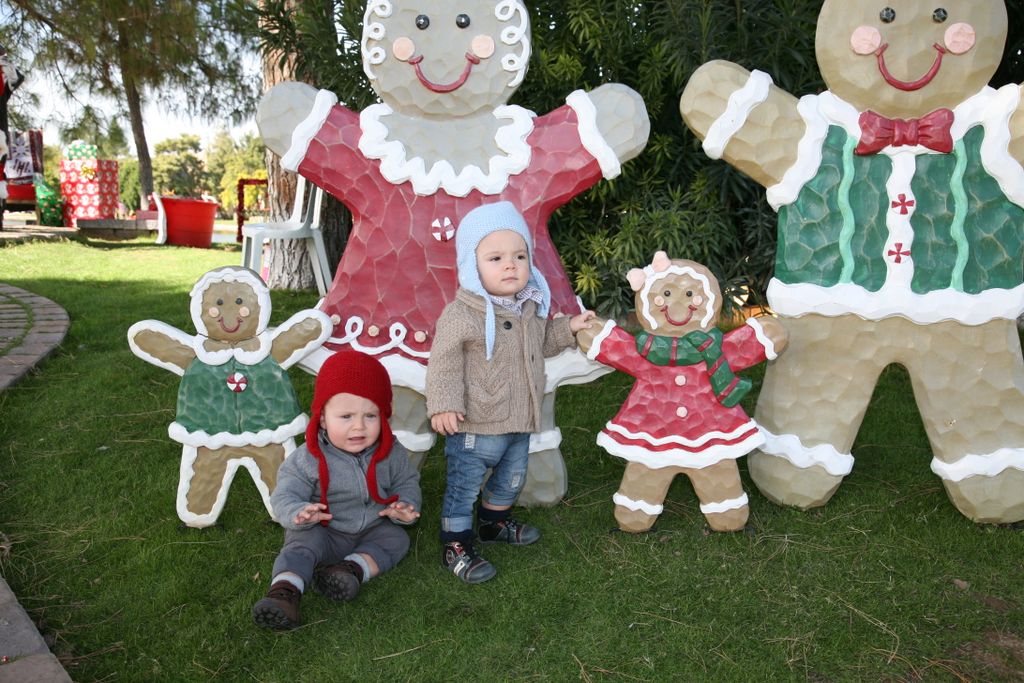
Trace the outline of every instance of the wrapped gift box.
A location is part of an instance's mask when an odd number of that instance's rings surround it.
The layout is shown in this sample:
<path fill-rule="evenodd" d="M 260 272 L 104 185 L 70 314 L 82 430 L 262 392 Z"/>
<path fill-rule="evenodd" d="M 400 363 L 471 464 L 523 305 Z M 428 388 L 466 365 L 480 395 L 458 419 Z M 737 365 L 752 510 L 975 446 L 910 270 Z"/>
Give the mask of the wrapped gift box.
<path fill-rule="evenodd" d="M 63 155 L 65 159 L 72 160 L 76 160 L 95 159 L 98 155 L 98 149 L 96 145 L 87 143 L 82 140 L 75 140 L 63 149 Z"/>
<path fill-rule="evenodd" d="M 81 159 L 65 159 L 61 161 L 60 172 L 61 193 L 64 199 L 64 225 L 75 228 L 77 219 L 107 219 L 115 217 L 119 199 L 118 162 L 113 160 Z"/>

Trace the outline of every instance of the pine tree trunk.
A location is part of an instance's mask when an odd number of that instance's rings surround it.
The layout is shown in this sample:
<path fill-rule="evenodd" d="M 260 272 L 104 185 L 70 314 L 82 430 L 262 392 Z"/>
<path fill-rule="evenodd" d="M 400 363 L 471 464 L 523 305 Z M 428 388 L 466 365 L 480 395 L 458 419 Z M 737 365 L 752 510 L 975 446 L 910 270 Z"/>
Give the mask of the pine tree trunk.
<path fill-rule="evenodd" d="M 123 32 L 119 32 L 118 39 L 120 49 L 122 80 L 129 112 L 129 119 L 137 154 L 140 189 L 140 204 L 139 208 L 145 210 L 149 208 L 149 195 L 154 192 L 153 181 L 152 164 L 145 133 L 140 92 L 130 69 L 125 66 L 128 60 L 126 56 L 126 43 L 129 39 Z"/>

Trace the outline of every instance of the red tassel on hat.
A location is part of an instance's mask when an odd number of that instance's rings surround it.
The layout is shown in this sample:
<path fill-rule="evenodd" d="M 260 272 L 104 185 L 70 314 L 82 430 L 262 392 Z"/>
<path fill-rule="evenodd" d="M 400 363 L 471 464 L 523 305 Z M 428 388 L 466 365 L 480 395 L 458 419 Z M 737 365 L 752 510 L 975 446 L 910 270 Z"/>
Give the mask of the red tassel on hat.
<path fill-rule="evenodd" d="M 395 440 L 389 422 L 392 411 L 392 391 L 390 378 L 384 366 L 373 357 L 359 351 L 343 351 L 334 354 L 325 361 L 317 375 L 309 423 L 306 432 L 306 445 L 313 457 L 317 458 L 320 483 L 320 501 L 329 512 L 327 494 L 329 486 L 329 472 L 325 457 L 319 445 L 318 437 L 323 406 L 334 396 L 340 393 L 348 393 L 371 400 L 381 413 L 381 430 L 377 448 L 370 460 L 367 472 L 368 491 L 375 502 L 387 505 L 399 499 L 396 494 L 385 499 L 379 494 L 376 473 L 377 464 L 388 457 Z M 327 525 L 328 521 L 322 521 L 322 525 Z"/>

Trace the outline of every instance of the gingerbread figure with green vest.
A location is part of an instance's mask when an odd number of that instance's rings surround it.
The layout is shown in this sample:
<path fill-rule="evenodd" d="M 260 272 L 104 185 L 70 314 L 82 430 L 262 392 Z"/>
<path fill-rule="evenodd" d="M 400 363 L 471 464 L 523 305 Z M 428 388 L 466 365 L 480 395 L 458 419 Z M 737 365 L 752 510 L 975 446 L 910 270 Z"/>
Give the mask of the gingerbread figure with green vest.
<path fill-rule="evenodd" d="M 168 428 L 169 437 L 183 445 L 176 505 L 178 516 L 186 526 L 201 528 L 215 524 L 225 503 L 230 485 L 239 467 L 249 470 L 269 515 L 274 516 L 269 497 L 275 488 L 279 466 L 296 446 L 295 436 L 305 433 L 309 419 L 300 407 L 286 370 L 322 345 L 333 331 L 329 318 L 318 310 L 302 310 L 272 330 L 268 328 L 272 306 L 268 288 L 254 271 L 229 265 L 209 271 L 200 278 L 191 291 L 190 314 L 198 334 L 192 336 L 161 321 L 145 320 L 130 326 L 127 335 L 131 351 L 141 359 L 181 376 L 175 419 Z"/>
<path fill-rule="evenodd" d="M 649 530 L 661 515 L 669 488 L 677 474 L 690 479 L 709 527 L 715 531 L 743 530 L 750 510 L 736 460 L 765 442 L 757 426 L 738 403 L 752 389 L 752 382 L 736 373 L 764 361 L 775 359 L 787 344 L 786 330 L 772 317 L 750 318 L 737 328 L 724 333 L 718 326 L 723 300 L 718 281 L 707 267 L 689 260 L 673 259 L 659 250 L 648 267 L 631 269 L 626 276 L 635 295 L 637 321 L 643 330 L 635 337 L 613 321 L 595 320 L 577 334 L 577 342 L 588 357 L 633 376 L 636 380 L 623 406 L 600 433 L 596 442 L 611 454 L 628 461 L 620 487 L 614 495 L 615 517 L 621 530 L 637 533 Z"/>
<path fill-rule="evenodd" d="M 767 441 L 749 460 L 751 476 L 761 491 L 776 502 L 806 508 L 824 505 L 853 468 L 853 444 L 880 372 L 892 362 L 906 366 L 933 453 L 930 469 L 940 477 L 952 502 L 964 515 L 978 522 L 1006 523 L 1024 520 L 1024 365 L 1015 320 L 1024 310 L 1024 111 L 1020 85 L 988 86 L 1000 62 L 1007 34 L 1007 12 L 998 0 L 886 0 L 882 2 L 826 0 L 818 17 L 815 54 L 829 90 L 798 99 L 775 86 L 768 74 L 722 61 L 708 62 L 695 72 L 681 97 L 680 110 L 687 125 L 701 138 L 707 155 L 725 160 L 767 188 L 767 199 L 778 214 L 777 258 L 767 300 L 789 331 L 792 347 L 768 369 L 755 416 Z"/>

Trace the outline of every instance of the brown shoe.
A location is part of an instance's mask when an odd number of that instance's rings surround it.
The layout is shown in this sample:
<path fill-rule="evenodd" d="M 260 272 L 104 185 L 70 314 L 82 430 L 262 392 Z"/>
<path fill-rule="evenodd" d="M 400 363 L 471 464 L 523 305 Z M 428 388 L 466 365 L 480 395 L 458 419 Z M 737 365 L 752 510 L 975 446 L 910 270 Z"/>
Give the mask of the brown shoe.
<path fill-rule="evenodd" d="M 353 600 L 358 594 L 361 584 L 361 578 L 357 575 L 358 565 L 350 561 L 328 566 L 321 569 L 315 574 L 313 586 L 316 591 L 336 602 L 347 602 Z"/>
<path fill-rule="evenodd" d="M 287 630 L 296 628 L 301 625 L 299 606 L 302 593 L 289 581 L 280 580 L 271 586 L 266 596 L 257 602 L 252 609 L 253 622 L 259 626 L 276 630 Z"/>

